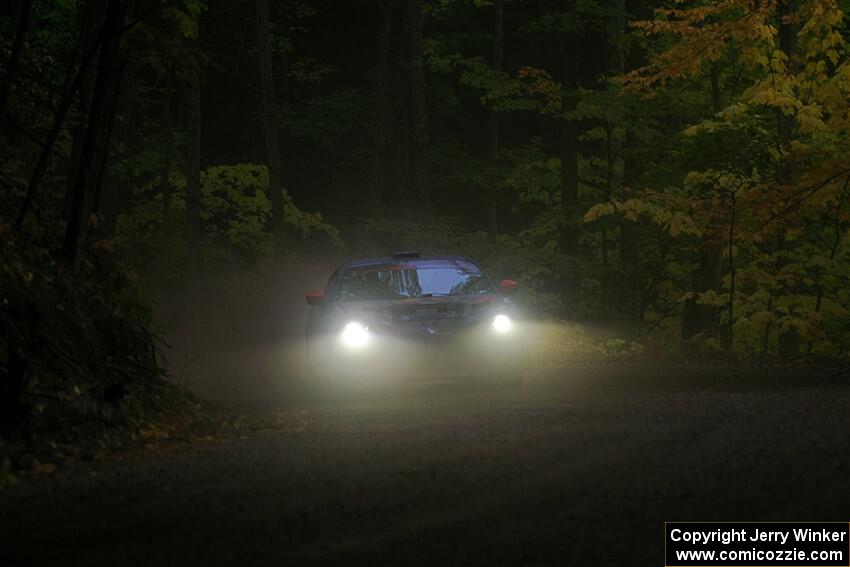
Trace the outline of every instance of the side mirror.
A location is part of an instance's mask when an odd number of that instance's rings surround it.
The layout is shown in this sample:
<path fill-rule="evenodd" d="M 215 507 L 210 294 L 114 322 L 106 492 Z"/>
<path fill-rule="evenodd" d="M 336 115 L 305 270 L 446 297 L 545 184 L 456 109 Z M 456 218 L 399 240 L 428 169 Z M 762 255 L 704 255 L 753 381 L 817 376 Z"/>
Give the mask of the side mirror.
<path fill-rule="evenodd" d="M 517 291 L 519 285 L 516 281 L 508 279 L 503 279 L 499 284 L 499 289 L 502 294 L 507 295 L 511 294 Z"/>
<path fill-rule="evenodd" d="M 313 306 L 317 306 L 323 304 L 325 300 L 325 295 L 324 291 L 320 290 L 311 290 L 306 293 L 306 300 L 309 305 Z"/>

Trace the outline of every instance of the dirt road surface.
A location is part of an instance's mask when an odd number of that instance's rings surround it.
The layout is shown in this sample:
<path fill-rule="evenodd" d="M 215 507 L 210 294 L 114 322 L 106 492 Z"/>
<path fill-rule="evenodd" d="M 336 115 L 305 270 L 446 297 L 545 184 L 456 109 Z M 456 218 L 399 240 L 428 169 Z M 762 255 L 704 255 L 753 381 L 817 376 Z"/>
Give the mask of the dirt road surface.
<path fill-rule="evenodd" d="M 849 520 L 850 486 L 848 482 L 850 393 L 849 377 L 817 372 L 750 370 L 721 365 L 649 364 L 645 363 L 586 363 L 568 367 L 518 389 L 472 387 L 456 384 L 395 385 L 333 401 L 272 400 L 249 407 L 251 412 L 279 418 L 286 425 L 223 443 L 193 444 L 75 467 L 42 478 L 30 479 L 0 493 L 0 565 L 305 565 L 309 564 L 462 565 L 662 565 L 664 520 Z"/>

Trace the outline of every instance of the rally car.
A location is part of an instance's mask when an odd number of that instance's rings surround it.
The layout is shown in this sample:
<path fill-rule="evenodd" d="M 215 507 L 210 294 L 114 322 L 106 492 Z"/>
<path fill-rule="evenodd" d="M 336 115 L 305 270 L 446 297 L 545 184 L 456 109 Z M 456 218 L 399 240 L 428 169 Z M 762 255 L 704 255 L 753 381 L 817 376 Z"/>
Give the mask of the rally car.
<path fill-rule="evenodd" d="M 475 262 L 460 256 L 422 256 L 415 252 L 398 252 L 389 257 L 359 260 L 343 264 L 331 275 L 325 289 L 306 293 L 307 303 L 312 306 L 306 328 L 307 349 L 310 367 L 315 376 L 351 381 L 370 380 L 379 377 L 476 377 L 517 383 L 522 379 L 523 359 L 519 311 L 509 297 L 519 288 L 516 281 L 505 279 L 495 284 Z"/>

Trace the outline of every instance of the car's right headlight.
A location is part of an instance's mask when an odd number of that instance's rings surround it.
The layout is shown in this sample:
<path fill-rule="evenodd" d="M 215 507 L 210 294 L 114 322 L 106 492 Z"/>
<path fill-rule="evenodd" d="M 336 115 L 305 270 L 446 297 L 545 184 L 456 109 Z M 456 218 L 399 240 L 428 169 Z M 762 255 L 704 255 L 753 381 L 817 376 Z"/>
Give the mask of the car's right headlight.
<path fill-rule="evenodd" d="M 494 317 L 492 324 L 492 328 L 497 332 L 502 334 L 507 333 L 512 329 L 513 325 L 512 321 L 507 315 L 503 314 L 499 314 Z"/>
<path fill-rule="evenodd" d="M 367 344 L 369 340 L 369 333 L 367 327 L 357 322 L 350 322 L 345 325 L 341 334 L 341 339 L 344 345 L 355 350 L 361 348 Z"/>

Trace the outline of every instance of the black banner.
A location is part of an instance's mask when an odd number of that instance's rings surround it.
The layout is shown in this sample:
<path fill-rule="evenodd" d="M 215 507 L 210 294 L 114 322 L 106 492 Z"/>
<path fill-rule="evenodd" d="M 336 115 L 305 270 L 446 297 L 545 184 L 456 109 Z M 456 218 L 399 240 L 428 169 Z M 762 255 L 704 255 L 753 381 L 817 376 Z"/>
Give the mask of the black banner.
<path fill-rule="evenodd" d="M 705 523 L 685 522 L 667 522 L 665 526 L 665 565 L 669 567 L 698 567 L 702 566 L 753 567 L 795 566 L 816 567 L 850 567 L 850 523 L 826 522 L 710 522 Z"/>

